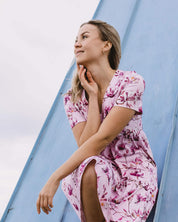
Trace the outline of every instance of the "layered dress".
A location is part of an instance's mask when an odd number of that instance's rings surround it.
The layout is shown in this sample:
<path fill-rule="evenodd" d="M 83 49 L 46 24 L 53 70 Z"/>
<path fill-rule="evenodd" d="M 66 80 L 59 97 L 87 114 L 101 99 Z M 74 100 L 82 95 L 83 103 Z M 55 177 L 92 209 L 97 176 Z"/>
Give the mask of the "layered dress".
<path fill-rule="evenodd" d="M 75 210 L 81 221 L 85 222 L 85 219 L 81 202 L 81 184 L 82 176 L 88 164 L 93 160 L 95 160 L 95 169 L 97 177 L 97 189 L 98 197 L 103 214 L 107 222 L 117 222 L 121 221 L 126 222 L 142 222 L 146 220 L 155 202 L 158 189 L 157 186 L 157 169 L 148 140 L 142 128 L 142 97 L 145 87 L 145 82 L 142 76 L 133 71 L 127 71 L 117 70 L 112 78 L 103 98 L 102 111 L 100 115 L 101 123 L 106 118 L 112 107 L 116 106 L 128 108 L 132 109 L 136 111 L 134 116 L 120 133 L 116 137 L 98 156 L 92 156 L 84 160 L 77 169 L 76 169 L 62 181 L 62 188 L 67 198 Z M 84 89 L 81 98 L 76 104 L 71 101 L 70 89 L 64 97 L 64 106 L 71 128 L 80 122 L 87 121 L 88 106 L 89 104 L 86 98 L 86 93 Z"/>

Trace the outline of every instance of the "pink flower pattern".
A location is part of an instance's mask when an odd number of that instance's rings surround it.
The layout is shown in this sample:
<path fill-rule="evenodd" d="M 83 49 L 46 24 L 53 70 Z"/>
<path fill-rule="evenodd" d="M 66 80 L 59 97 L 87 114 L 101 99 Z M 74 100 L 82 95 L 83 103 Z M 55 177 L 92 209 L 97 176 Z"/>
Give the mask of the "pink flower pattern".
<path fill-rule="evenodd" d="M 92 156 L 83 161 L 79 167 L 62 181 L 62 188 L 67 198 L 75 210 L 81 221 L 85 221 L 84 215 L 82 210 L 80 188 L 81 181 L 85 168 L 92 160 L 96 160 L 95 169 L 97 176 L 97 191 L 102 211 L 107 222 L 142 222 L 146 220 L 155 202 L 158 190 L 157 183 L 157 170 L 147 138 L 142 128 L 142 97 L 145 87 L 145 82 L 142 76 L 133 71 L 125 71 L 117 70 L 114 75 L 105 93 L 102 106 L 101 120 L 103 121 L 113 106 L 127 107 L 136 111 L 134 116 L 127 125 L 107 147 L 103 150 L 99 156 Z M 85 96 L 85 90 L 83 90 L 82 96 L 79 102 L 75 104 L 71 102 L 71 98 L 69 94 L 64 95 L 64 106 L 71 128 L 80 122 L 87 121 L 88 102 Z"/>

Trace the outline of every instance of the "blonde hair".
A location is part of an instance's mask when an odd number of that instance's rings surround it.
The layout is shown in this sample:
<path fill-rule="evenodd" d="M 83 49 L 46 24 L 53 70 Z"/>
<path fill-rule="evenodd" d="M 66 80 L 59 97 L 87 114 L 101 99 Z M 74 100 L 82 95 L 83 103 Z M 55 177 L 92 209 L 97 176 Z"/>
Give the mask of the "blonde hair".
<path fill-rule="evenodd" d="M 114 27 L 100 20 L 91 20 L 87 22 L 82 24 L 80 27 L 84 26 L 82 25 L 90 24 L 95 25 L 98 29 L 100 37 L 102 41 L 108 41 L 112 43 L 112 46 L 108 55 L 108 60 L 111 68 L 116 70 L 118 67 L 120 62 L 121 56 L 121 48 L 120 37 L 118 33 Z M 80 82 L 77 72 L 75 72 L 75 73 L 72 80 L 72 90 L 70 91 L 71 97 L 72 102 L 76 103 L 81 97 L 83 89 L 83 88 Z"/>

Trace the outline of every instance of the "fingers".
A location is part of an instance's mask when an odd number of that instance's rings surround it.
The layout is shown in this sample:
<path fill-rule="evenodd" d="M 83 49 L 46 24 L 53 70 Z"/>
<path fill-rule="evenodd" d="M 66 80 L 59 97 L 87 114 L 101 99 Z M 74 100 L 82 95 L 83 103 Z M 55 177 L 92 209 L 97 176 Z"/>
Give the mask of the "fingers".
<path fill-rule="evenodd" d="M 81 75 L 84 70 L 84 66 L 82 65 L 77 64 L 77 72 L 80 80 Z"/>
<path fill-rule="evenodd" d="M 46 197 L 48 196 L 44 197 L 44 201 L 43 210 L 46 214 L 48 214 L 50 210 L 51 213 L 51 210 L 48 205 L 48 197 Z"/>
<path fill-rule="evenodd" d="M 77 62 L 77 71 L 79 74 L 80 68 L 80 66 Z"/>
<path fill-rule="evenodd" d="M 90 72 L 88 70 L 87 73 L 87 77 L 89 82 L 94 82 L 94 81 Z"/>
<path fill-rule="evenodd" d="M 89 81 L 90 82 L 94 82 L 94 81 L 90 72 L 88 70 L 86 73 L 86 69 L 82 64 L 81 67 L 78 63 L 77 66 L 77 71 L 79 78 L 82 83 L 83 80 L 83 82 L 87 81 L 87 82 Z M 88 81 L 86 80 L 85 73 L 85 71 L 88 79 Z"/>
<path fill-rule="evenodd" d="M 46 198 L 42 195 L 41 194 L 40 205 L 40 206 L 44 213 L 48 214 L 47 208 L 46 207 L 45 202 L 48 202 L 44 199 Z"/>
<path fill-rule="evenodd" d="M 87 82 L 87 81 L 85 77 L 86 68 L 84 68 L 83 64 L 81 67 L 78 65 L 77 64 L 78 75 L 82 85 Z"/>
<path fill-rule="evenodd" d="M 49 198 L 48 205 L 49 203 L 49 207 L 53 208 L 53 198 Z"/>
<path fill-rule="evenodd" d="M 52 200 L 53 202 L 53 198 L 50 198 L 44 195 L 42 195 L 40 194 L 37 201 L 36 205 L 38 214 L 42 213 L 41 212 L 40 208 L 41 209 L 42 209 L 44 213 L 49 214 L 49 212 L 53 211 L 50 209 L 53 207 Z"/>
<path fill-rule="evenodd" d="M 36 205 L 38 214 L 40 214 L 41 210 L 40 212 L 40 195 L 37 200 L 37 201 Z"/>

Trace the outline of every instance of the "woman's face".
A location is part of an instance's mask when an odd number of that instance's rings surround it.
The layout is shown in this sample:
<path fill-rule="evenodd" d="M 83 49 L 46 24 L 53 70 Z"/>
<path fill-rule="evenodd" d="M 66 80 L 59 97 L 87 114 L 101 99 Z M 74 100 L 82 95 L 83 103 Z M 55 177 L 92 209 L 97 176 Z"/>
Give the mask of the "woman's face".
<path fill-rule="evenodd" d="M 98 60 L 103 54 L 103 50 L 105 42 L 101 40 L 98 29 L 95 25 L 89 24 L 84 24 L 79 30 L 74 47 L 74 51 L 76 59 L 76 61 L 78 64 L 86 66 L 94 62 L 96 63 Z"/>

